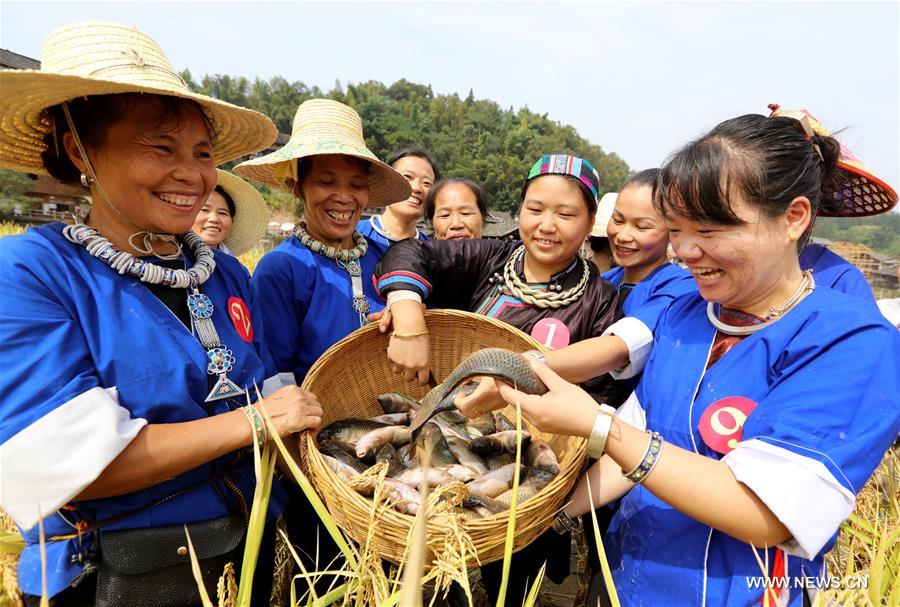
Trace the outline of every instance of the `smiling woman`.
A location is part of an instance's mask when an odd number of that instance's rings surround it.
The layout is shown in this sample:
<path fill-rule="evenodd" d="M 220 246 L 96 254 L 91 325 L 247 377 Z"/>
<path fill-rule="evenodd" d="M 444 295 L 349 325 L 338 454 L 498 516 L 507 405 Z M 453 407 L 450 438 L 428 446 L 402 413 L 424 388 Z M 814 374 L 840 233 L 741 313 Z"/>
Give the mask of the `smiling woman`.
<path fill-rule="evenodd" d="M 255 482 L 253 462 L 244 448 L 267 440 L 260 409 L 266 410 L 283 436 L 318 424 L 322 412 L 314 396 L 280 382 L 253 319 L 259 317 L 246 274 L 236 260 L 212 250 L 188 229 L 216 183 L 216 163 L 254 152 L 274 140 L 274 125 L 261 114 L 189 92 L 154 41 L 132 27 L 87 21 L 55 30 L 44 43 L 41 71 L 0 71 L 0 165 L 25 172 L 47 174 L 83 184 L 94 200 L 90 214 L 71 225 L 49 224 L 0 241 L 0 353 L 5 367 L 0 382 L 5 397 L 0 405 L 2 504 L 22 530 L 27 545 L 20 558 L 18 580 L 27 604 L 39 604 L 44 564 L 50 605 L 192 605 L 200 603 L 190 564 L 171 548 L 189 528 L 207 584 L 217 579 L 226 561 L 238 562 Z M 259 598 L 270 596 L 273 527 L 285 500 L 278 482 L 270 500 L 268 539 L 260 553 Z M 137 571 L 126 562 L 139 552 L 144 563 Z M 247 386 L 262 385 L 262 401 Z M 39 542 L 46 530 L 46 555 Z"/>

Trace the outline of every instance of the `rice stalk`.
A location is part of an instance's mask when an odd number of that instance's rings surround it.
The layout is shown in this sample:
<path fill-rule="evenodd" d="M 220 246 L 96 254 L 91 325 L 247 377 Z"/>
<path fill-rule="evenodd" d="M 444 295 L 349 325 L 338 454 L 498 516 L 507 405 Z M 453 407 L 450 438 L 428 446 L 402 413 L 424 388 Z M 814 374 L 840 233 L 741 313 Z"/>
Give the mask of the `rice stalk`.
<path fill-rule="evenodd" d="M 357 571 L 358 567 L 357 557 L 339 529 L 337 525 L 306 476 L 300 469 L 290 453 L 286 448 L 264 407 L 258 407 L 265 421 L 270 439 L 274 444 L 306 497 L 312 505 L 319 518 L 340 549 L 348 565 L 352 570 Z"/>
<path fill-rule="evenodd" d="M 203 607 L 214 607 L 205 587 L 196 553 L 186 524 L 185 523 L 184 529 L 187 541 L 191 564 L 192 574 L 197 585 Z"/>
<path fill-rule="evenodd" d="M 441 590 L 445 597 L 453 582 L 457 582 L 465 591 L 469 605 L 474 604 L 468 575 L 467 554 L 477 554 L 470 537 L 465 531 L 463 522 L 458 509 L 468 494 L 468 489 L 464 483 L 457 481 L 436 488 L 429 497 L 427 507 L 428 517 L 437 520 L 444 532 L 428 540 L 431 551 L 436 557 L 432 562 L 431 572 L 435 578 L 435 592 L 432 604 Z"/>
<path fill-rule="evenodd" d="M 431 462 L 430 452 L 423 450 L 420 463 L 424 470 L 419 488 L 420 496 L 418 509 L 410 533 L 410 539 L 407 543 L 411 548 L 403 576 L 398 605 L 402 607 L 421 607 L 423 600 L 422 587 L 419 582 L 423 575 L 426 555 L 428 551 L 427 542 L 427 524 L 428 488 L 427 477 Z M 386 473 L 387 466 L 383 465 Z"/>
<path fill-rule="evenodd" d="M 497 607 L 503 607 L 505 600 L 514 541 L 520 474 L 521 452 L 522 424 L 521 407 L 518 397 L 515 404 L 516 408 L 516 449 L 511 501 L 504 546 L 504 554 L 501 577 L 501 583 L 498 594 Z"/>
<path fill-rule="evenodd" d="M 546 565 L 546 560 L 538 572 L 532 585 L 524 601 L 523 607 L 534 607 L 535 604 L 538 598 L 539 592 L 545 575 Z"/>
<path fill-rule="evenodd" d="M 252 584 L 263 534 L 265 529 L 275 464 L 277 453 L 270 443 L 265 444 L 261 454 L 259 446 L 254 439 L 253 447 L 256 482 L 247 531 L 241 569 L 237 601 L 238 607 L 249 607 L 252 591 Z"/>
<path fill-rule="evenodd" d="M 45 532 L 43 522 L 44 518 L 41 511 L 40 505 L 38 502 L 39 528 L 39 550 L 41 561 L 41 581 L 42 593 L 40 601 L 40 607 L 49 607 L 47 576 L 46 541 Z"/>
<path fill-rule="evenodd" d="M 233 563 L 229 562 L 225 564 L 222 576 L 219 578 L 217 586 L 217 599 L 218 607 L 235 607 L 237 598 L 237 588 Z"/>
<path fill-rule="evenodd" d="M 1 237 L 19 234 L 24 232 L 28 226 L 23 226 L 14 222 L 9 221 L 0 222 L 0 237 Z"/>
<path fill-rule="evenodd" d="M 612 607 L 620 607 L 620 603 L 609 565 L 606 555 L 597 519 L 595 508 L 590 508 L 594 537 L 603 576 L 610 602 Z M 586 474 L 585 476 L 589 505 L 594 503 L 590 481 L 590 476 Z"/>

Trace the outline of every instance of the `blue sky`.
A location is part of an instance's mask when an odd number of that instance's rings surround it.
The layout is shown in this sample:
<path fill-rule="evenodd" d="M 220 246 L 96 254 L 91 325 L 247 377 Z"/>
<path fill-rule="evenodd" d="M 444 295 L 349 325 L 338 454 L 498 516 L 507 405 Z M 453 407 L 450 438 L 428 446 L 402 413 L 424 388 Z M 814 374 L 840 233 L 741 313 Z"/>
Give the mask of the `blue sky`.
<path fill-rule="evenodd" d="M 443 2 L 14 2 L 0 2 L 0 47 L 38 58 L 43 37 L 57 26 L 83 19 L 104 19 L 135 25 L 159 41 L 176 69 L 189 68 L 196 78 L 210 72 L 268 78 L 276 75 L 329 89 L 333 84 L 375 79 L 389 84 L 401 78 L 431 85 L 436 93 L 474 94 L 513 108 L 526 107 L 574 127 L 589 140 L 624 158 L 634 170 L 658 165 L 672 151 L 724 119 L 744 113 L 767 113 L 766 104 L 777 101 L 787 108 L 807 108 L 831 130 L 843 129 L 841 140 L 896 189 L 900 183 L 898 152 L 900 2 L 885 2 Z"/>

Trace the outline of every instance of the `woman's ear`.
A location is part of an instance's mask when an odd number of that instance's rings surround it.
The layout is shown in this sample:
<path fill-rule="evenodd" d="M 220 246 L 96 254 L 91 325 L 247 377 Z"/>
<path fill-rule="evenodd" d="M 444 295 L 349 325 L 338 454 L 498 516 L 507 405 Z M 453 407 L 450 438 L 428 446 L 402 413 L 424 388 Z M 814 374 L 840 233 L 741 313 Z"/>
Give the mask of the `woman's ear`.
<path fill-rule="evenodd" d="M 81 173 L 86 174 L 87 172 L 87 164 L 83 158 L 79 150 L 74 137 L 71 131 L 67 131 L 63 137 L 63 143 L 66 154 L 70 160 Z"/>
<path fill-rule="evenodd" d="M 798 196 L 791 201 L 785 214 L 785 219 L 788 237 L 792 241 L 798 241 L 807 230 L 811 224 L 813 216 L 812 211 L 812 206 L 808 198 L 804 196 Z"/>

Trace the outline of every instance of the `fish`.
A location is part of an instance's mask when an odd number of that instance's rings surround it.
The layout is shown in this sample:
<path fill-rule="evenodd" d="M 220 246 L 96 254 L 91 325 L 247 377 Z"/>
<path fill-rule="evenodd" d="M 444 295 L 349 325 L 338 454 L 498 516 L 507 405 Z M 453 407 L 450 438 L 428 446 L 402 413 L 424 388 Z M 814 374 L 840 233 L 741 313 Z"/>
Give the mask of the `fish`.
<path fill-rule="evenodd" d="M 452 464 L 444 470 L 455 479 L 465 483 L 474 480 L 479 475 L 471 468 L 461 464 Z"/>
<path fill-rule="evenodd" d="M 399 473 L 402 469 L 400 458 L 398 451 L 391 443 L 386 443 L 377 453 L 375 459 L 376 463 L 383 461 L 387 463 L 388 467 L 387 475 L 392 477 Z"/>
<path fill-rule="evenodd" d="M 515 463 L 511 463 L 489 472 L 483 474 L 471 482 L 467 484 L 470 495 L 476 495 L 492 498 L 506 491 L 511 487 L 514 473 L 516 468 Z"/>
<path fill-rule="evenodd" d="M 494 412 L 496 430 L 497 432 L 511 430 L 516 430 L 516 426 L 515 422 L 510 420 L 500 412 Z M 523 430 L 527 430 L 526 425 L 523 420 Z"/>
<path fill-rule="evenodd" d="M 345 483 L 348 482 L 358 474 L 353 468 L 331 456 L 323 454 L 322 458 L 326 463 Z"/>
<path fill-rule="evenodd" d="M 487 466 L 489 471 L 492 471 L 503 467 L 507 465 L 515 463 L 515 455 L 504 451 L 498 454 L 485 456 L 483 458 Z"/>
<path fill-rule="evenodd" d="M 355 452 L 356 456 L 365 461 L 372 461 L 377 453 L 385 444 L 389 443 L 396 447 L 401 446 L 411 441 L 411 432 L 408 427 L 400 426 L 390 426 L 380 427 L 367 433 L 357 440 Z"/>
<path fill-rule="evenodd" d="M 405 413 L 418 410 L 421 405 L 416 401 L 396 392 L 388 392 L 380 395 L 376 397 L 378 402 L 382 409 L 386 414 Z"/>
<path fill-rule="evenodd" d="M 408 425 L 410 422 L 409 412 L 402 412 L 400 413 L 394 413 L 381 415 L 370 418 L 373 421 L 393 425 Z"/>
<path fill-rule="evenodd" d="M 438 468 L 428 468 L 420 467 L 403 471 L 394 478 L 397 480 L 413 487 L 419 487 L 424 477 L 427 480 L 427 484 L 431 487 L 435 487 L 452 483 L 457 479 L 442 469 Z"/>
<path fill-rule="evenodd" d="M 390 501 L 393 507 L 400 512 L 407 514 L 415 515 L 418 510 L 420 498 L 418 491 L 406 484 L 389 477 L 386 477 L 383 482 L 383 489 L 386 499 Z M 359 493 L 365 497 L 373 497 L 377 484 L 378 478 L 370 477 L 365 482 L 354 485 L 354 489 Z"/>
<path fill-rule="evenodd" d="M 449 410 L 436 415 L 432 417 L 431 422 L 437 424 L 448 439 L 452 436 L 456 437 L 468 444 L 472 437 L 482 435 L 467 426 L 467 419 L 459 412 L 455 410 Z"/>
<path fill-rule="evenodd" d="M 407 469 L 412 468 L 418 465 L 417 452 L 417 448 L 415 443 L 410 443 L 397 449 L 396 450 L 396 456 L 400 466 L 403 469 Z"/>
<path fill-rule="evenodd" d="M 509 508 L 508 507 L 492 498 L 484 496 L 470 496 L 462 501 L 463 508 L 471 509 L 485 517 L 500 513 Z"/>
<path fill-rule="evenodd" d="M 515 453 L 516 449 L 516 431 L 511 430 L 501 432 L 476 438 L 470 442 L 469 447 L 474 453 L 481 455 L 489 455 L 498 454 L 504 452 Z M 522 448 L 525 449 L 530 444 L 531 435 L 523 430 L 521 438 Z"/>
<path fill-rule="evenodd" d="M 551 482 L 556 475 L 541 469 L 524 467 L 520 473 L 520 482 L 517 495 L 516 503 L 519 504 L 533 497 Z M 510 506 L 512 502 L 512 488 L 494 497 L 500 503 Z"/>
<path fill-rule="evenodd" d="M 466 425 L 470 432 L 470 435 L 474 435 L 473 430 L 482 436 L 496 433 L 497 429 L 496 422 L 493 414 L 489 412 L 483 415 L 468 420 Z"/>
<path fill-rule="evenodd" d="M 437 467 L 447 466 L 458 463 L 450 450 L 446 440 L 439 426 L 433 423 L 429 423 L 424 426 L 416 442 L 417 449 L 420 453 L 423 451 L 430 453 L 432 466 Z M 422 461 L 421 455 L 418 461 Z"/>
<path fill-rule="evenodd" d="M 528 361 L 523 355 L 501 348 L 488 348 L 476 352 L 466 358 L 450 374 L 444 382 L 430 392 L 422 399 L 420 408 L 410 426 L 415 433 L 434 415 L 453 406 L 452 401 L 448 403 L 445 397 L 466 380 L 478 376 L 490 376 L 506 381 L 527 394 L 543 394 L 547 392 L 547 388 L 534 373 Z"/>
<path fill-rule="evenodd" d="M 482 457 L 472 451 L 469 447 L 469 442 L 459 436 L 453 435 L 447 435 L 445 432 L 445 439 L 452 454 L 460 464 L 469 468 L 478 475 L 486 473 L 488 469 L 487 465 Z"/>
<path fill-rule="evenodd" d="M 368 467 L 365 463 L 361 462 L 356 456 L 355 450 L 347 444 L 336 440 L 326 440 L 319 443 L 318 447 L 320 452 L 325 456 L 328 456 L 354 469 L 358 473 L 364 472 Z"/>
<path fill-rule="evenodd" d="M 354 418 L 349 418 L 333 422 L 318 432 L 317 441 L 331 440 L 335 440 L 347 443 L 355 448 L 357 441 L 363 436 L 373 430 L 387 426 L 387 424 L 372 421 L 368 419 Z"/>
<path fill-rule="evenodd" d="M 524 456 L 525 463 L 529 466 L 546 470 L 555 475 L 560 472 L 560 468 L 558 460 L 554 451 L 545 441 L 532 437 L 526 450 Z"/>

